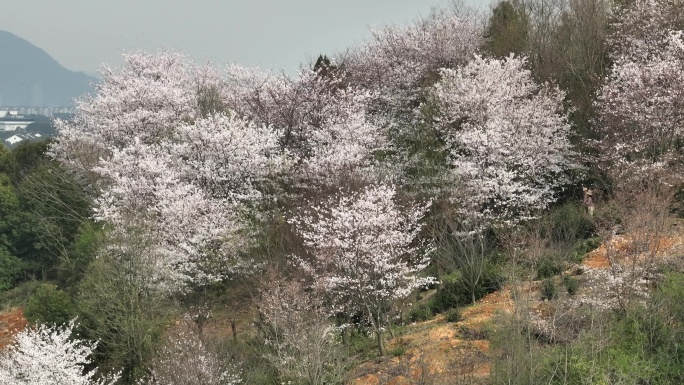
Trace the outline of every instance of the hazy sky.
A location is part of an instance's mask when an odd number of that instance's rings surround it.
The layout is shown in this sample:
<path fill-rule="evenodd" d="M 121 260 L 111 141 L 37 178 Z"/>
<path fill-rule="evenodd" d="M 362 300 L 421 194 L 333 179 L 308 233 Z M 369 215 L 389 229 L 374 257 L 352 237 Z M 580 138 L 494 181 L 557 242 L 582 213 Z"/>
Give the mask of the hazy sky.
<path fill-rule="evenodd" d="M 121 53 L 137 49 L 156 51 L 161 48 L 182 51 L 200 61 L 210 59 L 217 63 L 234 62 L 249 66 L 258 65 L 264 68 L 284 69 L 292 73 L 300 63 L 315 59 L 319 53 L 335 53 L 353 45 L 368 37 L 368 26 L 379 26 L 390 23 L 404 24 L 421 15 L 427 15 L 433 6 L 449 6 L 450 0 L 107 0 L 1 0 L 0 29 L 16 34 L 43 49 L 68 69 L 95 73 L 102 63 L 119 65 Z M 488 11 L 489 0 L 466 0 L 470 6 Z"/>

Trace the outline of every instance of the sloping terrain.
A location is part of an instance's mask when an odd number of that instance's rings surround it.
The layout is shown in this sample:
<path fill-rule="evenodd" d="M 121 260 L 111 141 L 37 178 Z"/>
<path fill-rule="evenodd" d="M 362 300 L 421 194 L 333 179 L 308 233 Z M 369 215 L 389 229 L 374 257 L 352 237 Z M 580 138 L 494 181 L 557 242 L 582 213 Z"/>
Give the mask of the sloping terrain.
<path fill-rule="evenodd" d="M 554 277 L 558 290 L 558 297 L 553 300 L 542 300 L 541 292 L 542 280 L 530 280 L 513 286 L 509 285 L 480 299 L 477 303 L 462 310 L 460 322 L 448 322 L 445 315 L 439 315 L 430 320 L 406 326 L 404 332 L 387 342 L 388 357 L 379 358 L 365 362 L 353 369 L 351 385 L 451 384 L 456 383 L 483 384 L 492 371 L 492 358 L 496 353 L 491 350 L 489 336 L 498 315 L 524 312 L 530 319 L 536 335 L 549 341 L 573 338 L 562 326 L 576 320 L 577 310 L 585 306 L 600 306 L 608 308 L 619 306 L 620 294 L 627 282 L 631 289 L 641 287 L 646 291 L 651 284 L 653 271 L 647 269 L 653 262 L 684 265 L 684 233 L 674 228 L 671 233 L 651 243 L 652 248 L 630 258 L 624 258 L 624 252 L 629 251 L 635 241 L 628 235 L 616 236 L 608 243 L 587 254 L 582 263 L 570 267 L 563 273 L 579 281 L 578 291 L 572 295 L 566 294 L 560 277 Z M 242 311 L 236 313 L 230 309 L 217 309 L 218 316 L 207 325 L 209 333 L 226 337 L 233 334 L 230 320 L 236 320 L 237 335 L 254 333 L 253 326 L 246 321 L 255 317 L 238 298 L 247 298 L 247 293 L 237 293 L 228 303 L 239 304 Z M 11 343 L 14 335 L 28 324 L 20 308 L 14 308 L 0 315 L 0 350 Z"/>
<path fill-rule="evenodd" d="M 388 341 L 388 351 L 396 353 L 398 357 L 384 358 L 362 364 L 355 369 L 353 385 L 453 384 L 458 383 L 478 384 L 483 382 L 490 373 L 492 352 L 488 338 L 488 329 L 494 327 L 495 316 L 516 311 L 525 312 L 534 328 L 533 332 L 539 338 L 550 342 L 571 339 L 581 317 L 581 309 L 587 306 L 602 308 L 620 307 L 626 289 L 638 295 L 640 290 L 646 291 L 652 284 L 654 271 L 650 269 L 656 262 L 681 265 L 684 261 L 684 234 L 672 227 L 671 234 L 661 237 L 642 253 L 626 253 L 633 247 L 634 239 L 627 235 L 616 236 L 608 243 L 587 254 L 582 263 L 571 267 L 563 273 L 578 280 L 579 288 L 573 295 L 566 294 L 560 277 L 554 277 L 559 296 L 553 300 L 542 300 L 541 292 L 542 280 L 531 280 L 491 293 L 462 311 L 462 321 L 454 323 L 447 322 L 443 314 L 429 321 L 409 325 L 405 333 Z"/>

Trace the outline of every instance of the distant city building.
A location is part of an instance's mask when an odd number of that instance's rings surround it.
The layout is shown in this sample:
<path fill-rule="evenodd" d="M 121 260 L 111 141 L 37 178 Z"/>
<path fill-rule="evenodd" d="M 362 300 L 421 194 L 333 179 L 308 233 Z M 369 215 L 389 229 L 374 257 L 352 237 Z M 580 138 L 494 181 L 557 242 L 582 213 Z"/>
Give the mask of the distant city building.
<path fill-rule="evenodd" d="M 3 118 L 9 116 L 16 116 L 19 114 L 18 110 L 0 110 L 0 118 Z"/>
<path fill-rule="evenodd" d="M 72 114 L 76 111 L 74 107 L 37 107 L 33 106 L 29 107 L 25 106 L 21 107 L 5 106 L 0 106 L 0 111 L 9 111 L 11 110 L 17 112 L 17 114 L 26 115 L 41 115 L 49 117 L 52 117 L 56 115 L 61 115 Z"/>
<path fill-rule="evenodd" d="M 25 129 L 29 125 L 35 121 L 27 118 L 26 119 L 24 115 L 20 114 L 18 110 L 0 110 L 0 131 L 15 131 L 18 129 Z"/>

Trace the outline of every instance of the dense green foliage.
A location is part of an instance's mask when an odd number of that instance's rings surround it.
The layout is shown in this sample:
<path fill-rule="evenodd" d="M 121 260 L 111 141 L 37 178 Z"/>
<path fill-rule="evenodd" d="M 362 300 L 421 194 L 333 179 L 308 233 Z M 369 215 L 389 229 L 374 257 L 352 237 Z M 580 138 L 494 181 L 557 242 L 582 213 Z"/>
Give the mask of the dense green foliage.
<path fill-rule="evenodd" d="M 25 317 L 32 323 L 39 323 L 63 325 L 69 322 L 76 314 L 76 306 L 71 296 L 67 293 L 57 288 L 52 284 L 44 283 L 39 285 L 29 298 L 24 310 Z"/>
<path fill-rule="evenodd" d="M 565 287 L 568 294 L 572 295 L 576 293 L 579 287 L 579 283 L 577 279 L 571 276 L 567 275 L 563 276 L 563 283 Z"/>
<path fill-rule="evenodd" d="M 90 215 L 90 200 L 85 186 L 76 180 L 64 169 L 46 155 L 48 143 L 27 143 L 20 144 L 15 150 L 0 149 L 0 230 L 0 253 L 3 264 L 6 268 L 0 281 L 5 288 L 17 283 L 34 278 L 47 279 L 58 279 L 60 265 L 71 254 L 79 228 Z"/>

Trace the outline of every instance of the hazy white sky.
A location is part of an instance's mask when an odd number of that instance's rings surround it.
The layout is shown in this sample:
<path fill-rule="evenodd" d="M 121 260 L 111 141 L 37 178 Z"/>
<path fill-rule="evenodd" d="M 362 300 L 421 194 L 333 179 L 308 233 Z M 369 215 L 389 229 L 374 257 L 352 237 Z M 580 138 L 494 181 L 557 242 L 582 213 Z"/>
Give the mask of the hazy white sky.
<path fill-rule="evenodd" d="M 234 62 L 249 66 L 258 65 L 264 68 L 284 69 L 292 73 L 300 63 L 315 59 L 319 53 L 329 54 L 343 50 L 368 37 L 368 27 L 391 23 L 404 24 L 421 15 L 427 15 L 432 7 L 449 5 L 451 0 L 1 0 L 0 5 L 0 30 L 6 30 L 27 40 L 44 50 L 69 69 L 95 73 L 102 63 L 119 65 L 121 53 L 137 49 L 153 51 L 163 48 L 182 51 L 200 61 L 210 59 L 217 63 Z M 468 5 L 488 11 L 490 0 L 465 0 Z"/>

